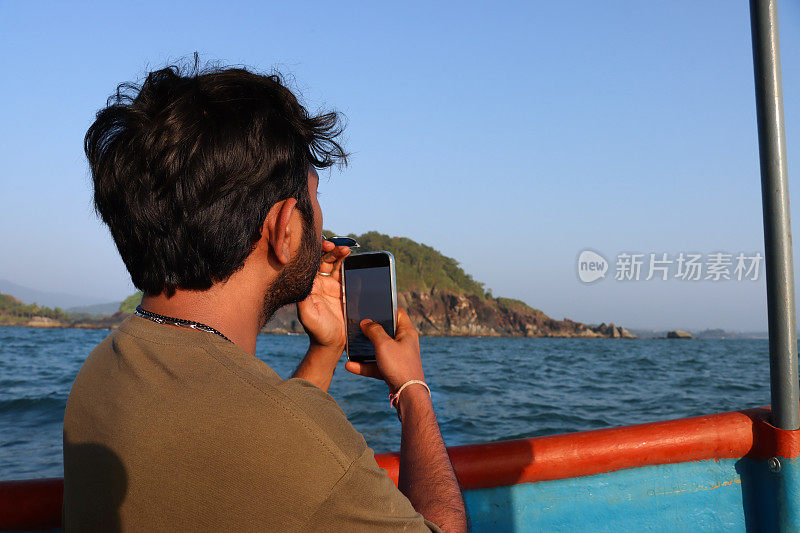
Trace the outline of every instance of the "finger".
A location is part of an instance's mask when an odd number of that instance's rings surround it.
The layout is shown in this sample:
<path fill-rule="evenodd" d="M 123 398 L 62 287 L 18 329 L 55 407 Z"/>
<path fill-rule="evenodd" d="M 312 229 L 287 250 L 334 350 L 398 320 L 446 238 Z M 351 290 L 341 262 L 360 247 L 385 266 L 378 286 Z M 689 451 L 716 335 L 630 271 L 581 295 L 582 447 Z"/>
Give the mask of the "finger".
<path fill-rule="evenodd" d="M 345 369 L 354 374 L 377 379 L 383 379 L 375 363 L 360 363 L 352 361 L 345 362 Z"/>
<path fill-rule="evenodd" d="M 341 265 L 345 257 L 347 257 L 351 252 L 350 248 L 345 246 L 337 247 L 337 251 L 340 247 L 342 249 L 337 259 L 333 264 L 331 268 L 331 276 L 335 281 L 340 282 L 341 280 Z"/>
<path fill-rule="evenodd" d="M 322 242 L 322 249 L 323 253 L 328 252 L 334 249 L 336 246 L 332 241 L 324 240 Z"/>
<path fill-rule="evenodd" d="M 328 254 L 332 256 L 333 262 L 340 260 L 350 253 L 350 248 L 346 246 L 337 246 Z"/>
<path fill-rule="evenodd" d="M 418 332 L 412 322 L 405 309 L 403 308 L 398 308 L 397 319 L 397 332 L 396 337 L 400 338 L 411 335 L 418 336 Z"/>
<path fill-rule="evenodd" d="M 334 264 L 344 258 L 349 252 L 349 247 L 343 246 L 337 246 L 337 247 L 323 255 L 322 261 L 332 264 Z"/>
<path fill-rule="evenodd" d="M 379 345 L 392 340 L 392 339 L 380 324 L 370 319 L 365 319 L 360 322 L 360 326 L 364 334 L 372 343 L 377 349 Z"/>
<path fill-rule="evenodd" d="M 323 254 L 318 271 L 325 273 L 332 273 L 337 270 L 342 259 L 349 254 L 349 247 L 343 246 L 339 246 Z"/>

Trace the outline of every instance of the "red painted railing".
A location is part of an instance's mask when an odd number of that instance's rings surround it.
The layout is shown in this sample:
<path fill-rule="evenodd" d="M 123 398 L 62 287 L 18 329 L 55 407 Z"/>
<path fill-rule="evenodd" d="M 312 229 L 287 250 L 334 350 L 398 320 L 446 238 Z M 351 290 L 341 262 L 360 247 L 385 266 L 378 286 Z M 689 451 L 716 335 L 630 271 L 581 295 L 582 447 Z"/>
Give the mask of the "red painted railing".
<path fill-rule="evenodd" d="M 773 456 L 800 457 L 800 432 L 778 430 L 766 422 L 769 412 L 768 407 L 607 429 L 493 443 L 451 447 L 449 453 L 463 489 L 472 489 L 583 476 L 627 468 L 711 459 L 751 457 L 764 458 Z M 377 462 L 396 482 L 399 466 L 399 453 L 377 455 Z"/>
<path fill-rule="evenodd" d="M 448 448 L 458 477 L 464 490 L 583 476 L 627 468 L 712 459 L 751 457 L 758 458 L 800 456 L 800 431 L 781 431 L 767 423 L 768 407 L 748 410 L 592 431 Z M 31 530 L 52 529 L 60 526 L 63 484 L 63 479 L 33 480 L 0 482 L 0 530 Z M 397 482 L 399 455 L 394 453 L 376 455 L 377 462 Z"/>
<path fill-rule="evenodd" d="M 61 527 L 63 482 L 62 478 L 51 478 L 20 481 L 6 481 L 0 482 L 0 531 L 41 530 L 49 530 Z"/>

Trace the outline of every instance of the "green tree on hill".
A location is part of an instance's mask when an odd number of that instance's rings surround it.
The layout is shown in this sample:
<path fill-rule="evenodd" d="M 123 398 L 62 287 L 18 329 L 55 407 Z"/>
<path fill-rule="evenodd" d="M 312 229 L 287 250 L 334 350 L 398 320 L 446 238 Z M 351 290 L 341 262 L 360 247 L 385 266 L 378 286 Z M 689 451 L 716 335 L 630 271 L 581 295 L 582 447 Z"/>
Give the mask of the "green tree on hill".
<path fill-rule="evenodd" d="M 40 317 L 51 318 L 57 320 L 64 320 L 69 318 L 68 314 L 58 307 L 52 309 L 48 307 L 40 307 L 37 303 L 25 304 L 13 296 L 0 293 L 0 323 L 13 323 L 24 322 L 36 316 Z"/>
<path fill-rule="evenodd" d="M 120 312 L 128 314 L 132 314 L 137 306 L 141 303 L 142 296 L 142 292 L 139 291 L 127 297 L 120 305 L 118 312 Z"/>
<path fill-rule="evenodd" d="M 416 242 L 406 237 L 393 237 L 374 231 L 360 235 L 350 234 L 362 245 L 356 252 L 379 251 L 389 251 L 395 256 L 398 290 L 409 290 L 426 291 L 434 288 L 444 291 L 477 296 L 483 299 L 492 297 L 485 289 L 484 284 L 475 280 L 461 268 L 456 260 L 445 256 L 430 246 Z"/>

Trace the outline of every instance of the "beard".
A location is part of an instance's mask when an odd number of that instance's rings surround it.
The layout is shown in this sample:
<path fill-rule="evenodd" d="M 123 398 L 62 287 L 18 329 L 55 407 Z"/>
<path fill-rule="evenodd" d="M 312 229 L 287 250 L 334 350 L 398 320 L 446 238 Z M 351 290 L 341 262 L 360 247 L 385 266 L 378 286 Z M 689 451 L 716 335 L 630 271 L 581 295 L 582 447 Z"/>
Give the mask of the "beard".
<path fill-rule="evenodd" d="M 320 238 L 315 234 L 313 221 L 304 220 L 302 240 L 297 256 L 287 264 L 269 286 L 264 297 L 260 323 L 261 329 L 277 310 L 283 306 L 305 300 L 311 292 L 322 254 L 322 243 Z"/>

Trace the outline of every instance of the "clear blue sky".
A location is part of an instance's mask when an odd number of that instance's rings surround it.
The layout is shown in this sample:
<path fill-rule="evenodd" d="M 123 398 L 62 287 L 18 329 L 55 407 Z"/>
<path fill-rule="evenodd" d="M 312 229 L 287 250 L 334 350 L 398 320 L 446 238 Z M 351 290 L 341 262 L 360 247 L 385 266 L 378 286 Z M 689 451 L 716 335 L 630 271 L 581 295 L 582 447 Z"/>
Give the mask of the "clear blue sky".
<path fill-rule="evenodd" d="M 619 282 L 608 279 L 589 286 L 578 282 L 574 261 L 583 248 L 597 249 L 612 261 L 618 252 L 755 252 L 763 248 L 748 2 L 741 0 L 648 2 L 631 0 L 492 3 L 270 2 L 0 2 L 0 185 L 0 278 L 41 289 L 90 295 L 99 302 L 123 298 L 134 289 L 106 231 L 94 217 L 90 203 L 91 189 L 81 141 L 96 111 L 119 82 L 141 79 L 148 71 L 198 51 L 202 59 L 250 66 L 263 72 L 274 67 L 291 76 L 309 108 L 334 107 L 348 116 L 347 147 L 354 153 L 350 167 L 321 181 L 325 227 L 341 233 L 376 230 L 425 242 L 457 260 L 496 294 L 520 298 L 551 315 L 595 323 L 613 321 L 630 327 L 765 329 L 764 282 Z M 780 14 L 790 179 L 800 179 L 796 164 L 800 142 L 800 4 L 782 0 Z"/>

